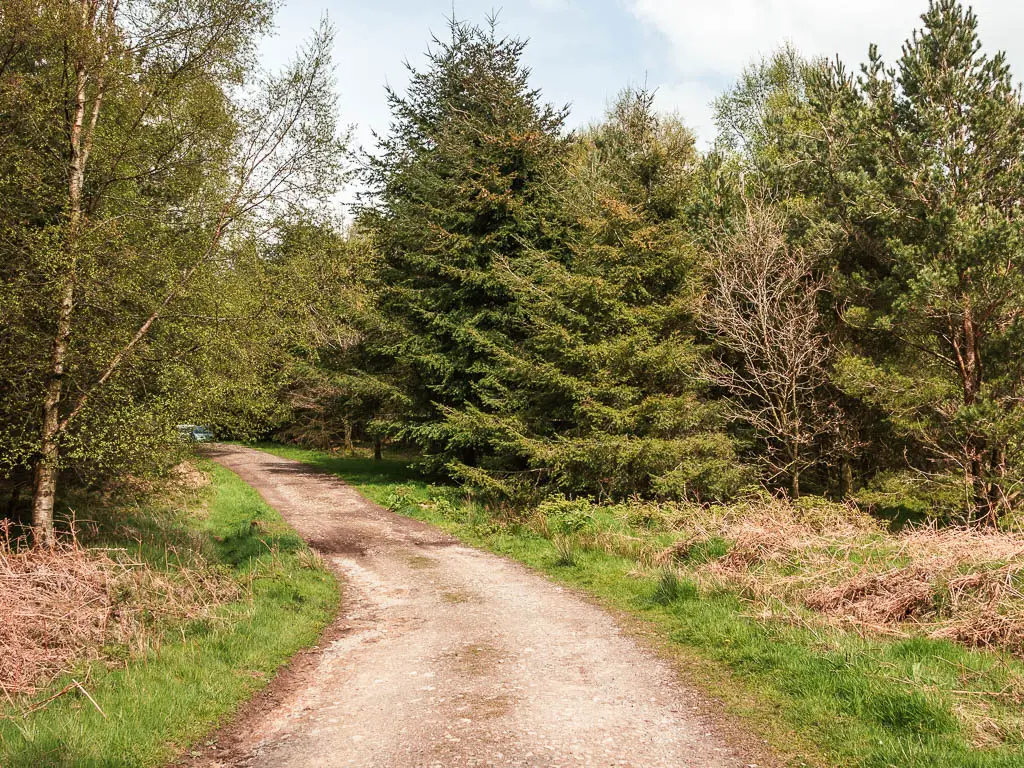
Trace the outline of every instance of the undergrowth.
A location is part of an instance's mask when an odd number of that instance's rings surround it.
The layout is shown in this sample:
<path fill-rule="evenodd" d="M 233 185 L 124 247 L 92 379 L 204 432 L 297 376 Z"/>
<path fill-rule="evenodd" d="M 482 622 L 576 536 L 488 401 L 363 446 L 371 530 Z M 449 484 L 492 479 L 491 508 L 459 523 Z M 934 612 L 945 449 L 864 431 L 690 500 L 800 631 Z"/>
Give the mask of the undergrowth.
<path fill-rule="evenodd" d="M 10 695 L 0 721 L 0 765 L 10 768 L 37 766 L 160 766 L 200 739 L 268 681 L 296 650 L 314 643 L 336 608 L 338 592 L 333 578 L 288 525 L 232 472 L 206 461 L 199 463 L 212 482 L 187 489 L 168 489 L 140 500 L 124 495 L 101 502 L 93 498 L 69 499 L 80 529 L 79 541 L 50 556 L 64 559 L 89 573 L 95 600 L 93 614 L 82 614 L 78 623 L 90 629 L 71 651 L 23 678 L 23 695 Z M 97 617 L 117 618 L 123 613 L 131 618 L 122 630 L 96 626 Z M 56 627 L 54 637 L 67 637 L 67 627 Z M 64 597 L 77 601 L 82 595 L 69 591 Z M 22 565 L 32 570 L 30 553 Z M 40 649 L 51 650 L 44 636 Z"/>

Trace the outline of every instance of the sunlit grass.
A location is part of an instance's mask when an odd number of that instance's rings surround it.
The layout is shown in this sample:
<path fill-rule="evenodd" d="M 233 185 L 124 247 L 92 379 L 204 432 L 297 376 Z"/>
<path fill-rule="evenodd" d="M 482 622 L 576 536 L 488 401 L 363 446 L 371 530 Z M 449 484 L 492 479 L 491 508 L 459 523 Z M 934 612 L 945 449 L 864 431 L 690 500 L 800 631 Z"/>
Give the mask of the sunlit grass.
<path fill-rule="evenodd" d="M 696 584 L 662 568 L 639 568 L 637 559 L 598 548 L 576 548 L 568 559 L 559 544 L 540 534 L 535 526 L 495 521 L 454 489 L 432 486 L 404 472 L 400 460 L 383 464 L 361 459 L 339 459 L 298 449 L 273 447 L 273 453 L 302 460 L 341 476 L 369 498 L 396 511 L 436 525 L 471 544 L 514 558 L 565 584 L 582 589 L 609 607 L 639 620 L 639 625 L 664 640 L 693 680 L 766 739 L 793 765 L 861 766 L 865 768 L 1006 768 L 1024 765 L 1024 719 L 1021 696 L 1024 691 L 1024 665 L 1007 655 L 969 649 L 944 640 L 863 636 L 828 626 L 760 618 L 742 598 L 728 591 L 701 590 Z M 725 542 L 711 540 L 686 554 L 693 566 L 723 554 Z"/>
<path fill-rule="evenodd" d="M 314 644 L 336 608 L 339 593 L 333 577 L 320 566 L 294 531 L 250 487 L 226 469 L 205 461 L 202 467 L 213 476 L 213 488 L 208 494 L 208 512 L 200 517 L 184 513 L 169 519 L 165 509 L 155 516 L 143 507 L 131 519 L 140 540 L 118 542 L 101 531 L 106 544 L 121 543 L 160 567 L 174 567 L 187 560 L 187 546 L 201 547 L 205 554 L 251 591 L 251 598 L 221 607 L 214 621 L 195 621 L 159 639 L 142 657 L 112 669 L 100 662 L 74 673 L 102 709 L 103 715 L 77 689 L 60 697 L 39 711 L 22 718 L 18 711 L 32 705 L 26 701 L 17 709 L 8 706 L 0 726 L 0 765 L 10 768 L 49 766 L 109 767 L 162 765 L 205 735 L 265 683 L 299 649 Z M 37 697 L 40 701 L 63 688 L 68 679 L 61 679 Z M 169 551 L 161 542 L 176 546 Z"/>

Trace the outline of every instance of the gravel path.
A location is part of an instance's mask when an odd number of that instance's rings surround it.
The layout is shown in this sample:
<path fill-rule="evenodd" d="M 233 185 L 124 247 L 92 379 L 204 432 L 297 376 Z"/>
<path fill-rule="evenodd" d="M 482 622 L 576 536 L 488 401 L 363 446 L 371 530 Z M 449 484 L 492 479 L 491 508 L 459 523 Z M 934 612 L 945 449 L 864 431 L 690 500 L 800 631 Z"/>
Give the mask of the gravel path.
<path fill-rule="evenodd" d="M 609 614 L 514 562 L 461 545 L 443 532 L 375 506 L 338 479 L 299 463 L 242 447 L 216 445 L 208 454 L 256 488 L 327 560 L 343 582 L 343 608 L 320 650 L 302 657 L 227 729 L 197 762 L 207 766 L 257 766 L 264 768 L 461 766 L 632 766 L 636 768 L 749 766 L 700 713 L 700 699 L 680 684 L 671 666 L 624 634 Z"/>

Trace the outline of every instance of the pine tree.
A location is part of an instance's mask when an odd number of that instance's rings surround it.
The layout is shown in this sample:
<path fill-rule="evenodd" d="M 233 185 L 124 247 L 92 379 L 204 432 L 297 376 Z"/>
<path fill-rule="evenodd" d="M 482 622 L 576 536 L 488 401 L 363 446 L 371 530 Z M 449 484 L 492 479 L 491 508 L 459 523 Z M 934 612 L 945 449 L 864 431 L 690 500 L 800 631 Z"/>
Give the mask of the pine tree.
<path fill-rule="evenodd" d="M 874 48 L 861 80 L 847 88 L 859 101 L 859 109 L 847 113 L 848 153 L 839 172 L 848 180 L 849 207 L 856 218 L 874 223 L 862 230 L 860 259 L 849 265 L 850 304 L 845 319 L 866 338 L 874 337 L 869 354 L 851 355 L 843 364 L 844 386 L 882 408 L 929 461 L 922 469 L 957 473 L 964 478 L 964 502 L 976 519 L 991 525 L 1018 501 L 1015 489 L 1021 478 L 1022 378 L 1024 282 L 1021 245 L 1024 220 L 1019 203 L 1024 186 L 1024 107 L 1003 53 L 987 56 L 981 51 L 975 14 L 952 0 L 933 0 L 923 18 L 924 26 L 905 45 L 897 67 L 888 70 Z"/>
<path fill-rule="evenodd" d="M 559 217 L 554 190 L 566 144 L 562 131 L 565 112 L 545 104 L 529 83 L 530 71 L 521 64 L 525 42 L 499 35 L 494 19 L 484 28 L 451 20 L 448 40 L 434 39 L 425 70 L 410 69 L 410 83 L 405 94 L 388 91 L 393 120 L 389 136 L 380 139 L 378 155 L 369 162 L 368 177 L 373 198 L 360 211 L 380 258 L 378 276 L 380 314 L 394 327 L 373 352 L 392 361 L 392 371 L 400 370 L 407 407 L 393 434 L 421 446 L 430 465 L 438 469 L 456 457 L 469 466 L 479 462 L 479 445 L 444 414 L 484 405 L 483 381 L 491 375 L 495 361 L 533 333 L 522 309 L 522 274 L 529 284 L 535 253 L 558 247 Z"/>

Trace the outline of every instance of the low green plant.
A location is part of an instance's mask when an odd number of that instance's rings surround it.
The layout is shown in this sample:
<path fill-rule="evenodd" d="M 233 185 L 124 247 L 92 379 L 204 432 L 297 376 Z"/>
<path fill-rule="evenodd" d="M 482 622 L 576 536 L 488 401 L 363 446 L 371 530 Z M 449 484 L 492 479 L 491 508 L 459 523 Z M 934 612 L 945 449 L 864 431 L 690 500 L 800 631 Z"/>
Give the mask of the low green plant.
<path fill-rule="evenodd" d="M 383 503 L 389 510 L 402 514 L 407 514 L 415 503 L 414 499 L 410 495 L 409 489 L 399 486 L 387 494 L 384 498 Z"/>
<path fill-rule="evenodd" d="M 680 578 L 676 568 L 666 566 L 662 568 L 658 577 L 656 586 L 652 595 L 652 600 L 660 605 L 666 606 L 679 601 L 696 599 L 699 595 L 698 587 L 690 580 Z"/>
<path fill-rule="evenodd" d="M 570 499 L 560 494 L 556 494 L 542 501 L 537 508 L 537 513 L 547 521 L 547 528 L 551 533 L 564 537 L 575 536 L 594 527 L 593 505 L 590 500 L 582 498 Z"/>

